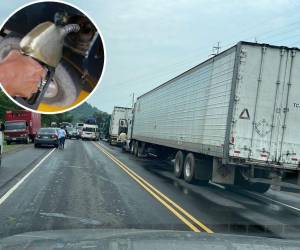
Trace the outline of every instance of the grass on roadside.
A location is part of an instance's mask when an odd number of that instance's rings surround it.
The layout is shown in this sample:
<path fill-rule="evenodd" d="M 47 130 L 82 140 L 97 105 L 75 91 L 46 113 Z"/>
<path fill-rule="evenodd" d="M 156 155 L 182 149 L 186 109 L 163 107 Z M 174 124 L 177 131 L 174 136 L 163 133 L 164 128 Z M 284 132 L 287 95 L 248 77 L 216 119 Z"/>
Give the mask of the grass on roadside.
<path fill-rule="evenodd" d="M 9 146 L 6 142 L 3 142 L 3 152 L 6 153 L 12 151 L 13 151 L 18 148 L 23 147 L 28 144 L 15 143 L 11 143 Z"/>

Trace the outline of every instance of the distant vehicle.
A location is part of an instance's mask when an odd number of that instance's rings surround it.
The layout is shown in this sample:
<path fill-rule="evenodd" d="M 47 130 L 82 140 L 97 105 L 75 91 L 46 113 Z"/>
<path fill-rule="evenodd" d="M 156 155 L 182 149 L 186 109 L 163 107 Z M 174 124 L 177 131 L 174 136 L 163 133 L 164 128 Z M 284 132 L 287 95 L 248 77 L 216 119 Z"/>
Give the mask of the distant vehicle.
<path fill-rule="evenodd" d="M 80 137 L 79 131 L 75 128 L 67 128 L 67 138 L 72 139 L 72 138 L 77 139 L 81 138 Z"/>
<path fill-rule="evenodd" d="M 38 130 L 41 126 L 41 115 L 37 113 L 35 113 L 25 110 L 18 110 L 16 111 L 6 111 L 5 116 L 5 127 L 4 134 L 6 143 L 9 144 L 12 142 L 18 142 L 29 143 L 30 141 L 34 141 L 34 139 Z"/>
<path fill-rule="evenodd" d="M 76 128 L 78 129 L 82 129 L 84 125 L 84 123 L 76 123 Z"/>
<path fill-rule="evenodd" d="M 90 117 L 86 119 L 85 124 L 96 125 L 97 125 L 97 121 L 96 118 L 92 117 Z"/>
<path fill-rule="evenodd" d="M 57 128 L 53 128 L 49 127 L 51 128 L 40 128 L 37 133 L 34 143 L 35 147 L 39 147 L 45 145 L 52 145 L 56 147 L 58 147 L 59 143 L 58 136 L 58 130 Z"/>
<path fill-rule="evenodd" d="M 67 122 L 61 122 L 59 125 L 60 128 L 66 129 L 68 127 L 73 127 L 73 125 L 71 123 Z"/>
<path fill-rule="evenodd" d="M 110 144 L 121 144 L 123 140 L 120 137 L 121 133 L 123 138 L 124 136 L 124 132 L 127 137 L 129 123 L 131 123 L 132 117 L 132 108 L 124 107 L 119 107 L 115 106 L 111 116 L 110 123 L 109 132 L 109 136 L 108 140 Z"/>
<path fill-rule="evenodd" d="M 1 166 L 2 157 L 3 151 L 3 135 L 4 127 L 4 123 L 1 122 L 0 125 L 0 168 Z"/>
<path fill-rule="evenodd" d="M 176 177 L 181 178 L 190 183 L 196 179 L 205 183 L 211 180 L 216 183 L 227 185 L 235 185 L 250 190 L 263 193 L 267 191 L 271 184 L 276 188 L 285 187 L 299 189 L 299 185 L 287 182 L 283 179 L 290 174 L 295 178 L 296 183 L 300 183 L 300 135 L 298 127 L 300 122 L 299 101 L 300 85 L 296 83 L 300 77 L 300 49 L 254 43 L 241 42 L 236 45 L 189 70 L 161 85 L 138 98 L 135 104 L 132 134 L 124 147 L 138 156 L 146 155 L 149 150 L 154 149 L 158 157 L 165 158 L 170 157 L 175 158 L 174 165 L 174 173 Z"/>
<path fill-rule="evenodd" d="M 100 137 L 98 125 L 84 124 L 82 131 L 82 132 L 81 136 L 82 140 L 95 140 L 93 141 L 99 140 L 99 135 Z"/>
<path fill-rule="evenodd" d="M 78 130 L 80 138 L 81 137 L 82 131 L 82 129 L 84 125 L 84 123 L 76 123 L 76 127 Z"/>
<path fill-rule="evenodd" d="M 57 127 L 57 122 L 51 122 L 50 126 L 53 127 Z"/>

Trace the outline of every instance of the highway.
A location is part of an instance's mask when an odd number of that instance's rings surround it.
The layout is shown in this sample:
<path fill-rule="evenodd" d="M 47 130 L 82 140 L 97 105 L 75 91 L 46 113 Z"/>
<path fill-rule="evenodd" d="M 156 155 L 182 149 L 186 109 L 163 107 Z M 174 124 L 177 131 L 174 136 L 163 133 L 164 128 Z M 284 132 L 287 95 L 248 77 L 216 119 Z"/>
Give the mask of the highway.
<path fill-rule="evenodd" d="M 114 147 L 102 141 L 98 142 L 75 140 L 67 140 L 65 150 L 50 148 L 34 148 L 33 144 L 22 147 L 15 151 L 4 154 L 0 174 L 0 238 L 24 232 L 66 229 L 100 228 L 107 229 L 152 229 L 193 231 L 201 233 L 219 233 L 264 236 L 280 238 L 298 238 L 300 231 L 300 194 L 274 191 L 270 190 L 265 194 L 259 194 L 238 190 L 229 190 L 222 186 L 212 183 L 206 186 L 201 186 L 197 184 L 188 184 L 181 180 L 175 178 L 172 173 L 172 162 L 164 162 L 154 158 L 137 158 L 132 155 L 125 153 L 118 147 Z"/>

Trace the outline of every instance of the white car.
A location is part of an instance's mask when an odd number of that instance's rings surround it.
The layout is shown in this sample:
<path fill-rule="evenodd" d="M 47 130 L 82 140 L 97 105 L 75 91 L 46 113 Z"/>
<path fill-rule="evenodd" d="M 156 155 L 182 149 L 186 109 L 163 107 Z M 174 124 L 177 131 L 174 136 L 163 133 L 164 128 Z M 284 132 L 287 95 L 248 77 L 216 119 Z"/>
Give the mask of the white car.
<path fill-rule="evenodd" d="M 81 136 L 82 140 L 99 140 L 99 130 L 98 125 L 84 124 L 84 127 L 83 125 Z"/>

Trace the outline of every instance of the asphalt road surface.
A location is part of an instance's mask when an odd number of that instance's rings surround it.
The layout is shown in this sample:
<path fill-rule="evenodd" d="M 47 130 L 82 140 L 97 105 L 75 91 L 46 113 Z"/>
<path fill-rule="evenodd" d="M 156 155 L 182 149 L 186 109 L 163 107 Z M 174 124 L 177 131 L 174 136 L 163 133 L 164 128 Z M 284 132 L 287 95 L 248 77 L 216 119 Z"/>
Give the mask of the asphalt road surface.
<path fill-rule="evenodd" d="M 4 155 L 0 172 L 0 238 L 24 232 L 65 229 L 97 228 L 110 229 L 147 229 L 188 230 L 198 232 L 240 234 L 274 237 L 291 238 L 298 238 L 300 231 L 300 198 L 298 194 L 270 191 L 263 195 L 237 190 L 228 190 L 222 186 L 211 183 L 206 186 L 188 184 L 175 178 L 172 173 L 172 166 L 170 162 L 163 162 L 156 159 L 139 159 L 127 153 L 123 153 L 120 148 L 110 146 L 104 142 L 93 142 L 77 140 L 67 140 L 65 149 L 43 148 L 36 149 L 31 145 Z"/>

